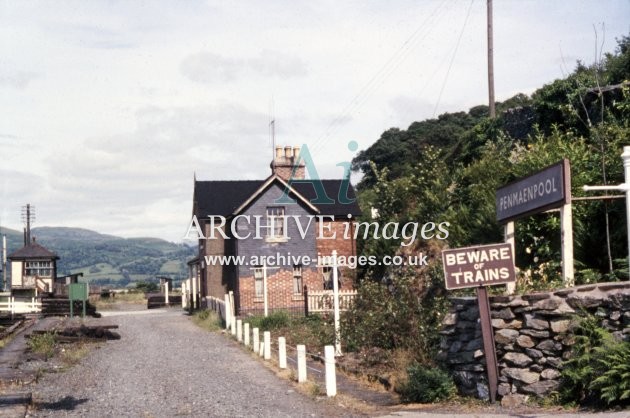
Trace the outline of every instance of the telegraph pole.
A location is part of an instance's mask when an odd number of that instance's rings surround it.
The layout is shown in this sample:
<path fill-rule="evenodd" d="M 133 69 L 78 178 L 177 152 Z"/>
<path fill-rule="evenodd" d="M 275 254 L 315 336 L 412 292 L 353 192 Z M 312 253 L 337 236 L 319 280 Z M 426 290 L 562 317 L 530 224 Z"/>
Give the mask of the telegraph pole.
<path fill-rule="evenodd" d="M 493 21 L 492 0 L 487 0 L 487 45 L 488 67 L 488 82 L 489 104 L 489 118 L 495 118 L 496 114 L 495 105 L 494 80 L 493 55 Z"/>

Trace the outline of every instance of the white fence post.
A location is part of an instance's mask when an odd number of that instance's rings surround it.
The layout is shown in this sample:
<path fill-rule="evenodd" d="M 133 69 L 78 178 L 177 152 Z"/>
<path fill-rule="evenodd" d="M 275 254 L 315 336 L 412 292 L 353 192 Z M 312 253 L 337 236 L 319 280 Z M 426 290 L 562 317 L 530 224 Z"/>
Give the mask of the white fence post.
<path fill-rule="evenodd" d="M 254 329 L 253 327 L 253 344 L 252 348 L 255 353 L 258 353 L 259 351 L 259 328 L 255 327 Z"/>
<path fill-rule="evenodd" d="M 332 253 L 333 263 L 333 294 L 334 316 L 335 345 L 336 355 L 341 355 L 340 328 L 340 314 L 339 299 L 338 276 L 338 266 L 337 251 L 333 249 Z"/>
<path fill-rule="evenodd" d="M 298 376 L 298 383 L 305 382 L 307 377 L 306 360 L 306 350 L 305 345 L 297 345 L 297 354 Z"/>
<path fill-rule="evenodd" d="M 270 360 L 271 358 L 271 346 L 270 335 L 270 331 L 265 331 L 264 334 L 264 359 L 266 360 Z"/>
<path fill-rule="evenodd" d="M 169 305 L 169 286 L 168 282 L 165 282 L 164 286 L 165 290 L 165 304 L 168 305 Z"/>
<path fill-rule="evenodd" d="M 234 336 L 236 336 L 236 317 L 233 315 L 231 315 L 231 324 L 230 326 L 231 330 L 231 334 Z"/>
<path fill-rule="evenodd" d="M 225 294 L 224 299 L 224 304 L 225 326 L 226 330 L 230 328 L 231 324 L 231 316 L 230 299 L 229 294 Z"/>
<path fill-rule="evenodd" d="M 249 323 L 245 323 L 244 326 L 244 337 L 243 341 L 245 346 L 249 346 L 250 344 L 250 325 Z"/>
<path fill-rule="evenodd" d="M 286 369 L 287 367 L 286 350 L 286 341 L 285 337 L 279 337 L 278 340 L 279 362 L 279 368 L 282 369 Z"/>
<path fill-rule="evenodd" d="M 328 397 L 336 396 L 337 393 L 336 386 L 335 355 L 335 347 L 329 345 L 325 347 L 325 370 L 326 392 Z"/>
<path fill-rule="evenodd" d="M 237 340 L 238 342 L 242 342 L 243 338 L 242 327 L 242 319 L 241 321 L 240 319 L 236 321 L 236 328 Z"/>

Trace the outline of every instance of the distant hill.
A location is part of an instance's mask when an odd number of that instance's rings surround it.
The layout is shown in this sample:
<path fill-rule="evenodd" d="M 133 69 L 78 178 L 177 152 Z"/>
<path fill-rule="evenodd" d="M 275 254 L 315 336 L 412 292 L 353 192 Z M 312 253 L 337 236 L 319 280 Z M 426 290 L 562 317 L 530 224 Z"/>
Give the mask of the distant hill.
<path fill-rule="evenodd" d="M 33 229 L 31 234 L 40 243 L 58 255 L 58 275 L 82 272 L 89 283 L 124 287 L 139 281 L 155 280 L 156 276 L 172 277 L 176 283 L 187 277 L 187 261 L 196 255 L 196 248 L 183 244 L 177 244 L 155 238 L 124 238 L 108 235 L 85 229 L 62 227 L 39 227 Z M 2 234 L 6 234 L 9 254 L 23 246 L 23 232 L 2 228 Z"/>

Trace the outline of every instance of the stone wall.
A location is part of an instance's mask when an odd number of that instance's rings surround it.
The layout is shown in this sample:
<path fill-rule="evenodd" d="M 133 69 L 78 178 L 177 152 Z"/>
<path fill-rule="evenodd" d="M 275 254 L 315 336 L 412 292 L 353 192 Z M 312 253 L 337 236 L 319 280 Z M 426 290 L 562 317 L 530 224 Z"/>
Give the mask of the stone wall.
<path fill-rule="evenodd" d="M 543 397 L 557 389 L 563 361 L 569 357 L 573 339 L 571 334 L 574 317 L 586 311 L 601 319 L 602 326 L 611 330 L 619 338 L 630 342 L 630 282 L 618 282 L 582 286 L 550 292 L 529 294 L 520 296 L 490 296 L 491 316 L 494 330 L 499 374 L 498 397 L 509 395 L 532 395 Z M 486 399 L 488 395 L 487 379 L 476 297 L 456 297 L 451 299 L 453 306 L 444 321 L 440 357 L 452 371 L 460 393 Z"/>

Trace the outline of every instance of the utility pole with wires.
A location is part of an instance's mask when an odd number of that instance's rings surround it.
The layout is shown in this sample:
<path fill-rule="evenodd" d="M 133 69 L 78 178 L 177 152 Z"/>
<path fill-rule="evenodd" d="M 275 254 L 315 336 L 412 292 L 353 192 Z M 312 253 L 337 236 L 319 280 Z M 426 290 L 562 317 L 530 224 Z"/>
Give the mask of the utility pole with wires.
<path fill-rule="evenodd" d="M 487 48 L 488 70 L 488 83 L 489 105 L 489 118 L 496 118 L 495 102 L 494 81 L 493 54 L 493 17 L 492 0 L 487 0 Z"/>

